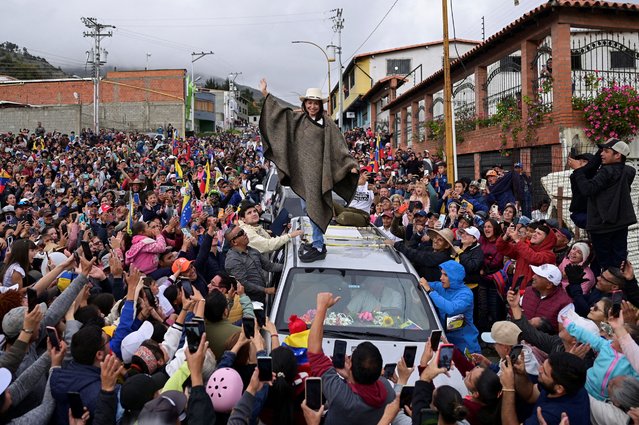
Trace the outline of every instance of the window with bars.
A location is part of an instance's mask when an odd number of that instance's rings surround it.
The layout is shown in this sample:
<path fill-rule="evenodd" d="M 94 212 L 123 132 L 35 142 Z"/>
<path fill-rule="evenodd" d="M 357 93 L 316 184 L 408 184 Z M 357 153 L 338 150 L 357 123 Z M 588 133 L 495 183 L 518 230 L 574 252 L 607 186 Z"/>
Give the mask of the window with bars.
<path fill-rule="evenodd" d="M 411 59 L 387 59 L 386 64 L 387 62 L 387 75 L 399 75 L 408 74 L 411 69 Z"/>

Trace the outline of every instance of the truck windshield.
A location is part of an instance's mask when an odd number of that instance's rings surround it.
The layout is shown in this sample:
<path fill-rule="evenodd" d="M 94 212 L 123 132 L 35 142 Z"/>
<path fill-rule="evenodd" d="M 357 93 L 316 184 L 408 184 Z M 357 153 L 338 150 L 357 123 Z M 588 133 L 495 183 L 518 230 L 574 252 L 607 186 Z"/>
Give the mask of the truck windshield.
<path fill-rule="evenodd" d="M 300 269 L 291 269 L 287 278 L 276 320 L 277 329 L 286 329 L 290 315 L 297 315 L 310 326 L 314 318 L 317 292 L 330 292 L 342 298 L 329 312 L 325 321 L 325 329 L 326 335 L 345 333 L 354 334 L 361 332 L 363 339 L 397 339 L 423 342 L 427 339 L 431 329 L 438 328 L 432 309 L 422 292 L 417 289 L 417 279 L 409 273 L 382 272 L 374 271 L 323 269 Z"/>

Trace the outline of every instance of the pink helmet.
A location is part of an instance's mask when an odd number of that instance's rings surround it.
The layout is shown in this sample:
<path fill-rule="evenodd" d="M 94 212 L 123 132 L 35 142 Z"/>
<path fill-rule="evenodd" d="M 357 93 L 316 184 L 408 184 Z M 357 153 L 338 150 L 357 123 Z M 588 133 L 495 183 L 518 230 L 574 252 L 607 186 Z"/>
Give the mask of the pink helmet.
<path fill-rule="evenodd" d="M 229 413 L 239 401 L 242 395 L 243 383 L 241 378 L 238 372 L 231 368 L 220 368 L 213 373 L 207 382 L 206 391 L 210 398 L 213 404 L 214 410 L 221 413 Z"/>

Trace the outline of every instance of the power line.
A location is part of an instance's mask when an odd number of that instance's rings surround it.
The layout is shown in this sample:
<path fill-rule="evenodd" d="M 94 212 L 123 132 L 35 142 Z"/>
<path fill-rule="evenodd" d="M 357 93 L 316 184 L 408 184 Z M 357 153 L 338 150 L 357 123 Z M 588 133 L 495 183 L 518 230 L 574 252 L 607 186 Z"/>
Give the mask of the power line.
<path fill-rule="evenodd" d="M 189 23 L 170 25 L 172 24 L 163 24 L 161 28 L 189 28 L 204 27 L 206 28 L 223 27 L 252 26 L 276 25 L 287 24 L 295 24 L 311 22 L 319 22 L 325 20 L 316 18 L 314 19 L 294 20 L 272 21 L 246 22 L 225 23 L 217 24 L 197 24 Z M 157 24 L 132 24 L 130 27 L 141 28 L 157 28 Z M 121 27 L 129 27 L 128 25 L 124 25 Z"/>
<path fill-rule="evenodd" d="M 191 18 L 193 17 L 185 18 L 163 17 L 154 18 L 150 17 L 146 18 L 107 18 L 108 20 L 117 22 L 124 21 L 134 21 L 138 22 L 149 21 L 187 21 L 191 22 L 196 21 L 222 20 L 239 19 L 264 18 L 275 17 L 298 16 L 311 15 L 326 14 L 326 11 L 317 11 L 313 12 L 307 12 L 284 14 L 260 15 L 234 16 L 230 16 L 203 18 Z"/>
<path fill-rule="evenodd" d="M 395 0 L 395 1 L 388 10 L 382 18 L 367 37 L 366 38 L 355 50 L 352 54 L 345 62 L 349 62 L 355 55 L 360 48 L 364 46 L 364 45 L 381 25 L 392 10 L 398 2 L 400 0 Z"/>

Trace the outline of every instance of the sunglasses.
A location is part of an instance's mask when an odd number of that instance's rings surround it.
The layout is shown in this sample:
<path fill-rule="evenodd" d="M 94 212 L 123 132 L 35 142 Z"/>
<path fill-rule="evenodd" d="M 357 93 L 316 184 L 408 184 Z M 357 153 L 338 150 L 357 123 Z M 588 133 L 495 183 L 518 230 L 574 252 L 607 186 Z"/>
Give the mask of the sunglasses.
<path fill-rule="evenodd" d="M 235 241 L 237 239 L 246 235 L 246 232 L 242 229 L 237 233 L 238 234 L 231 239 L 233 241 Z"/>

